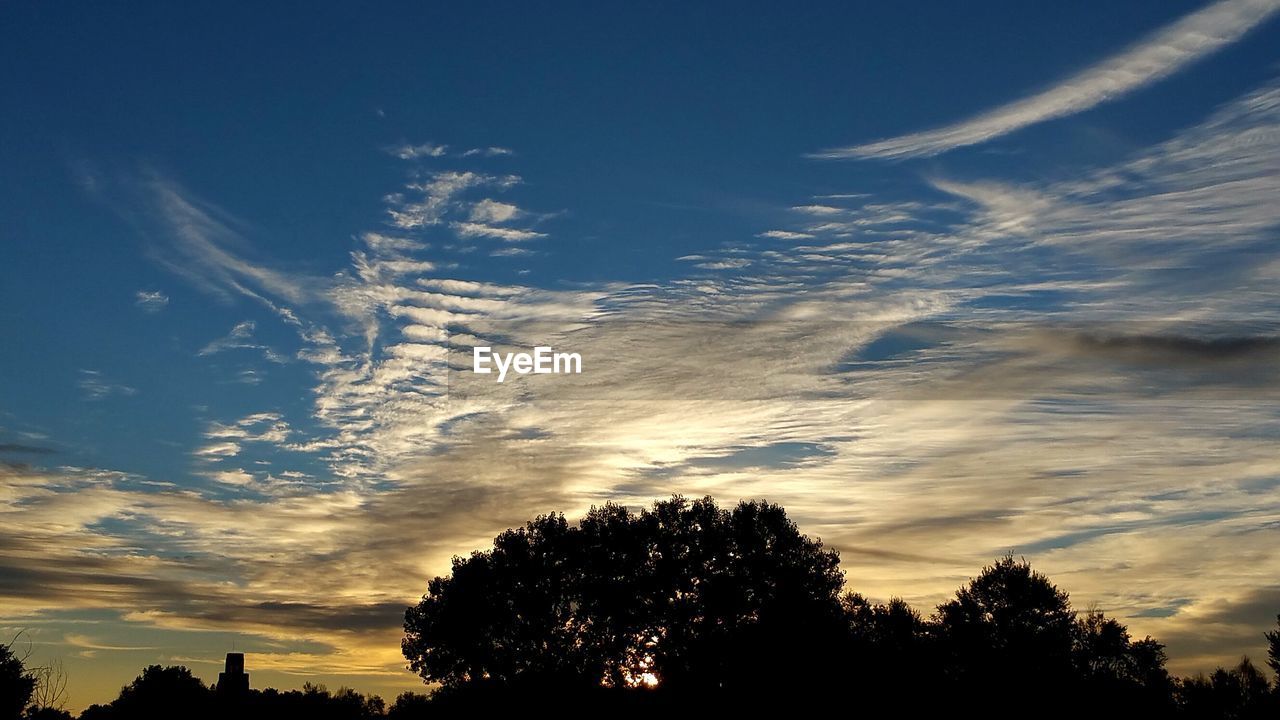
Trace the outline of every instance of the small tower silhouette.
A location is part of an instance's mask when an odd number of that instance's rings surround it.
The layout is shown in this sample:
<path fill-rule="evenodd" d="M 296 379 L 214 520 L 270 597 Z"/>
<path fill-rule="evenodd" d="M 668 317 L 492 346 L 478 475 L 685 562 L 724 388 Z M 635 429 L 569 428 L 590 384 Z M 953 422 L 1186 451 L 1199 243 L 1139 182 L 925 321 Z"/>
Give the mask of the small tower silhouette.
<path fill-rule="evenodd" d="M 237 696 L 247 694 L 249 689 L 249 675 L 244 672 L 244 653 L 233 652 L 226 655 L 224 672 L 220 673 L 217 685 L 217 692 L 222 695 Z"/>

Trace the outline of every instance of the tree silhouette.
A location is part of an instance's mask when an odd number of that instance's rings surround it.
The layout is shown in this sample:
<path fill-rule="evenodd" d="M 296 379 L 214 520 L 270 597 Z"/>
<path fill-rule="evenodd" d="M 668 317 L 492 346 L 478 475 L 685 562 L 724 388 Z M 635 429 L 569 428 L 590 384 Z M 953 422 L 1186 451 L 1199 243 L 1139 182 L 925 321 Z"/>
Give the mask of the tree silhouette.
<path fill-rule="evenodd" d="M 22 630 L 9 644 L 0 644 L 0 720 L 19 718 L 23 720 L 62 720 L 71 718 L 70 714 L 61 709 L 66 689 L 66 674 L 60 661 L 56 660 L 42 665 L 32 665 L 27 662 L 33 653 L 30 641 L 20 652 L 15 652 L 15 646 L 26 633 Z"/>
<path fill-rule="evenodd" d="M 82 720 L 95 720 L 99 718 L 127 718 L 131 720 L 158 720 L 170 718 L 180 715 L 185 718 L 209 718 L 213 713 L 211 704 L 214 696 L 211 690 L 185 666 L 170 666 L 150 665 L 128 685 L 122 688 L 118 697 L 107 706 L 93 705 L 81 715 Z"/>
<path fill-rule="evenodd" d="M 1267 664 L 1280 680 L 1280 615 L 1277 615 L 1277 629 L 1265 632 L 1264 635 L 1268 642 L 1268 655 Z M 1280 690 L 1280 682 L 1277 682 L 1277 689 Z"/>
<path fill-rule="evenodd" d="M 1027 563 L 1006 554 L 957 591 L 955 599 L 940 605 L 932 623 L 944 680 L 959 696 L 982 701 L 991 713 L 1017 715 L 1045 697 L 1054 697 L 1057 712 L 1124 714 L 1164 714 L 1172 711 L 1172 683 L 1165 668 L 1164 646 L 1150 637 L 1134 642 L 1124 625 L 1095 610 L 1078 617 L 1065 593 Z"/>
<path fill-rule="evenodd" d="M 574 532 L 561 515 L 546 515 L 528 523 L 524 528 L 506 531 L 495 539 L 493 550 L 454 559 L 452 576 L 433 578 L 421 603 L 406 613 L 404 653 L 415 671 L 448 689 L 477 684 L 508 686 L 523 682 L 560 685 L 595 681 L 605 672 L 598 659 L 599 650 L 590 639 L 592 628 L 580 617 L 577 584 L 580 578 Z"/>
<path fill-rule="evenodd" d="M 743 502 L 731 512 L 718 509 L 708 497 L 688 505 L 680 498 L 659 504 L 639 518 L 654 556 L 650 603 L 657 611 L 651 626 L 644 629 L 654 637 L 652 672 L 658 681 L 674 689 L 699 691 L 750 688 L 758 693 L 763 683 L 793 688 L 817 683 L 837 649 L 843 617 L 838 596 L 843 585 L 837 553 L 802 535 L 778 505 Z"/>
<path fill-rule="evenodd" d="M 1133 642 L 1125 625 L 1092 610 L 1077 622 L 1073 654 L 1078 683 L 1077 698 L 1080 702 L 1097 707 L 1106 707 L 1115 712 L 1161 709 L 1171 711 L 1172 683 L 1165 666 L 1166 658 L 1163 645 L 1149 637 Z"/>
<path fill-rule="evenodd" d="M 26 714 L 23 716 L 23 720 L 73 720 L 73 716 L 64 709 L 47 706 L 34 706 L 27 710 Z"/>
<path fill-rule="evenodd" d="M 547 515 L 496 537 L 492 550 L 455 559 L 451 575 L 433 579 L 420 603 L 406 612 L 403 651 L 412 668 L 428 681 L 440 683 L 446 691 L 480 687 L 509 689 L 534 685 L 591 692 L 602 687 L 620 689 L 657 685 L 667 693 L 706 694 L 810 682 L 832 666 L 827 660 L 840 648 L 844 618 L 838 595 L 843 583 L 836 553 L 799 533 L 781 507 L 763 502 L 742 502 L 731 511 L 720 509 L 710 498 L 690 502 L 678 496 L 635 514 L 613 504 L 593 509 L 576 528 L 559 515 Z"/>
<path fill-rule="evenodd" d="M 425 717 L 430 712 L 432 700 L 430 696 L 406 691 L 397 696 L 395 700 L 387 710 L 386 717 L 390 720 L 410 720 L 421 717 Z"/>
<path fill-rule="evenodd" d="M 0 720 L 15 720 L 21 717 L 29 704 L 36 688 L 36 679 L 28 673 L 21 658 L 13 652 L 13 643 L 0 645 Z"/>
<path fill-rule="evenodd" d="M 49 720 L 68 714 L 61 710 L 66 698 L 68 677 L 61 660 L 54 660 L 44 664 L 28 668 L 28 673 L 35 681 L 35 688 L 30 701 L 31 707 L 27 712 L 28 720 L 39 717 Z"/>
<path fill-rule="evenodd" d="M 940 605 L 935 619 L 948 679 L 971 690 L 1001 685 L 1018 689 L 1020 693 L 1067 692 L 1066 685 L 1073 676 L 1073 642 L 1076 632 L 1075 614 L 1070 605 L 1068 596 L 1026 562 L 1006 555 L 990 566 L 985 567 L 978 577 L 957 591 L 955 599 Z"/>
<path fill-rule="evenodd" d="M 1177 688 L 1177 701 L 1183 717 L 1212 719 L 1247 720 L 1276 717 L 1278 707 L 1267 679 L 1252 663 L 1248 658 L 1244 657 L 1236 667 L 1230 669 L 1218 668 L 1207 678 L 1202 675 L 1180 681 Z"/>
<path fill-rule="evenodd" d="M 938 656 L 938 645 L 933 627 L 902 599 L 895 598 L 884 604 L 873 604 L 858 593 L 847 593 L 843 600 L 848 628 L 848 648 L 846 657 L 836 665 L 846 671 L 840 685 L 855 686 L 860 696 L 897 707 L 905 713 L 926 716 L 934 714 L 941 704 L 929 693 L 920 693 L 921 686 L 937 687 L 941 684 L 942 674 Z"/>
<path fill-rule="evenodd" d="M 235 718 L 239 720 L 277 720 L 283 718 L 305 718 L 309 720 L 372 720 L 389 716 L 384 702 L 378 695 L 365 695 L 346 687 L 331 692 L 325 686 L 306 683 L 301 690 L 252 689 L 243 694 L 221 695 L 208 688 L 185 667 L 152 665 L 148 667 L 108 705 L 92 705 L 81 714 L 80 720 L 147 720 L 151 718 Z M 409 715 L 401 713 L 396 717 L 418 717 L 420 713 Z"/>

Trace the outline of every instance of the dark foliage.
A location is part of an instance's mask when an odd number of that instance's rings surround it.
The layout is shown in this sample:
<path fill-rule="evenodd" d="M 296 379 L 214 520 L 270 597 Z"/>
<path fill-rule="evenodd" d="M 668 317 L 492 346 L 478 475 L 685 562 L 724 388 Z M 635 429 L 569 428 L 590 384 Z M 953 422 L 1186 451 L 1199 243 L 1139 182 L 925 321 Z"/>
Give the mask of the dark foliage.
<path fill-rule="evenodd" d="M 69 720 L 71 715 L 58 707 L 65 685 L 65 676 L 61 671 L 61 664 L 31 668 L 25 662 L 30 654 L 30 646 L 23 652 L 15 652 L 16 639 L 8 644 L 0 644 L 0 720 Z"/>
<path fill-rule="evenodd" d="M 182 708 L 185 716 L 195 718 L 209 717 L 213 693 L 185 667 L 152 665 L 148 667 L 128 685 L 123 687 L 117 699 L 105 706 L 93 705 L 80 715 L 83 720 L 126 718 L 141 720 L 159 720 L 173 716 L 175 708 Z"/>
<path fill-rule="evenodd" d="M 432 699 L 429 695 L 409 692 L 404 692 L 399 695 L 387 710 L 386 717 L 392 720 L 408 720 L 414 718 L 424 717 L 431 706 Z"/>
<path fill-rule="evenodd" d="M 251 690 L 240 696 L 228 696 L 206 686 L 184 666 L 150 666 L 129 685 L 122 688 L 119 697 L 108 705 L 93 705 L 81 714 L 81 720 L 148 720 L 152 718 L 172 718 L 258 720 L 276 720 L 284 718 L 305 718 L 309 720 L 368 720 L 387 716 L 384 701 L 376 695 L 366 696 L 347 688 L 332 692 L 323 686 L 307 684 L 301 690 L 279 691 L 275 689 Z M 402 714 L 397 717 L 418 717 L 420 713 Z"/>
<path fill-rule="evenodd" d="M 0 720 L 16 720 L 21 717 L 28 706 L 35 691 L 36 679 L 27 672 L 21 659 L 15 654 L 11 644 L 0 645 Z"/>
<path fill-rule="evenodd" d="M 24 716 L 24 720 L 73 720 L 73 716 L 67 711 L 62 709 L 45 706 L 29 708 Z"/>
<path fill-rule="evenodd" d="M 1247 720 L 1280 717 L 1280 698 L 1262 673 L 1247 658 L 1243 658 L 1237 666 L 1230 669 L 1218 668 L 1209 677 L 1199 676 L 1179 681 L 1176 688 L 1176 697 L 1182 716 L 1189 718 Z"/>
<path fill-rule="evenodd" d="M 526 687 L 598 694 L 600 688 L 620 690 L 656 683 L 669 694 L 729 694 L 772 686 L 819 685 L 839 644 L 844 622 L 838 593 L 843 583 L 836 553 L 801 535 L 779 506 L 744 502 L 731 511 L 721 510 L 709 498 L 692 502 L 677 497 L 636 515 L 613 505 L 593 509 L 577 528 L 558 515 L 544 516 L 496 538 L 493 550 L 455 560 L 451 577 L 433 579 L 421 603 L 407 612 L 403 649 L 412 667 L 428 681 L 441 684 L 445 697 L 475 686 L 514 692 Z"/>
<path fill-rule="evenodd" d="M 1267 664 L 1279 679 L 1280 677 L 1280 615 L 1277 615 L 1277 628 L 1264 634 L 1268 642 L 1268 657 Z"/>

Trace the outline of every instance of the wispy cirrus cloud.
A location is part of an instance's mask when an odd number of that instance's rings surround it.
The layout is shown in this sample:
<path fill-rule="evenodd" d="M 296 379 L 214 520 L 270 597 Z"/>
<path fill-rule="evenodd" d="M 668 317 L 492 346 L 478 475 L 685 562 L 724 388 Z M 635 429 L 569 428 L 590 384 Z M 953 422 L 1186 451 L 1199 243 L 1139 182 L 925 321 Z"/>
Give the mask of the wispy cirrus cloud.
<path fill-rule="evenodd" d="M 161 291 L 146 291 L 140 290 L 135 293 L 135 304 L 145 312 L 154 314 L 159 312 L 169 305 L 170 298 Z"/>
<path fill-rule="evenodd" d="M 414 161 L 426 158 L 431 159 L 451 157 L 464 158 L 493 158 L 513 155 L 514 151 L 508 148 L 497 146 L 479 147 L 451 153 L 448 145 L 427 142 L 418 144 L 403 143 L 388 149 L 389 153 L 402 160 Z"/>
<path fill-rule="evenodd" d="M 198 351 L 198 356 L 209 356 L 230 350 L 245 349 L 259 351 L 263 354 L 264 358 L 275 363 L 283 363 L 288 361 L 285 357 L 267 345 L 254 341 L 253 336 L 258 324 L 252 320 L 246 320 L 236 324 L 226 335 L 210 342 Z"/>
<path fill-rule="evenodd" d="M 497 157 L 514 155 L 514 151 L 508 148 L 493 146 L 469 149 L 461 153 L 462 157 L 472 157 L 476 156 L 487 157 Z"/>
<path fill-rule="evenodd" d="M 430 143 L 425 143 L 414 145 L 406 143 L 395 147 L 390 150 L 391 154 L 403 160 L 413 160 L 426 157 L 433 158 L 437 158 L 445 156 L 448 151 L 447 146 Z"/>
<path fill-rule="evenodd" d="M 454 223 L 454 228 L 462 238 L 475 238 L 479 237 L 499 239 L 508 242 L 519 242 L 547 237 L 545 233 L 524 229 L 503 227 L 474 222 Z"/>
<path fill-rule="evenodd" d="M 247 236 L 251 231 L 244 223 L 213 205 L 202 201 L 175 180 L 154 171 L 148 171 L 141 177 L 126 177 L 114 183 L 94 182 L 90 193 L 136 228 L 148 242 L 146 253 L 151 260 L 197 288 L 225 302 L 248 298 L 265 307 L 285 322 L 296 323 L 297 317 L 292 307 L 321 301 L 330 279 L 278 268 L 252 257 L 254 250 Z M 153 311 L 167 306 L 168 296 L 158 292 L 140 291 L 136 296 L 136 303 L 145 310 Z"/>
<path fill-rule="evenodd" d="M 758 234 L 758 237 L 785 240 L 796 240 L 809 239 L 815 236 L 811 234 L 803 232 L 780 230 L 768 230 Z"/>
<path fill-rule="evenodd" d="M 193 452 L 197 457 L 206 458 L 220 458 L 231 457 L 240 453 L 241 445 L 236 442 L 216 442 L 198 448 Z"/>
<path fill-rule="evenodd" d="M 211 422 L 204 433 L 204 437 L 210 439 L 229 439 L 241 441 L 281 444 L 291 436 L 291 429 L 280 413 L 268 412 L 259 412 L 244 417 L 230 424 Z"/>
<path fill-rule="evenodd" d="M 1075 114 L 1120 97 L 1166 77 L 1236 41 L 1280 10 L 1280 3 L 1275 0 L 1221 0 L 1173 23 L 1145 38 L 1122 52 L 1059 82 L 1047 89 L 951 125 L 883 140 L 815 153 L 813 157 L 828 159 L 863 158 L 897 159 L 932 156 L 960 147 L 981 143 L 1034 124 Z"/>
<path fill-rule="evenodd" d="M 136 388 L 122 384 L 113 382 L 106 377 L 102 371 L 90 369 L 80 369 L 77 384 L 87 400 L 94 401 L 101 401 L 113 396 L 132 396 L 138 392 Z"/>

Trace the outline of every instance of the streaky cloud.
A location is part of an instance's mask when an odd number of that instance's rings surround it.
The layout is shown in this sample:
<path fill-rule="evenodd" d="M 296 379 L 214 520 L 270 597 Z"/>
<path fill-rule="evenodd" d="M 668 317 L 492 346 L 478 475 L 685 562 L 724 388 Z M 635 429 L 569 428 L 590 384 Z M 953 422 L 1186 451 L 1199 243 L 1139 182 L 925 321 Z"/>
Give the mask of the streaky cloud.
<path fill-rule="evenodd" d="M 957 148 L 981 143 L 1038 123 L 1079 113 L 1165 78 L 1235 41 L 1280 10 L 1280 0 L 1222 0 L 1160 29 L 1120 53 L 1104 60 L 1040 92 L 981 113 L 964 121 L 930 130 L 903 135 L 869 143 L 817 152 L 811 156 L 823 159 L 873 158 L 898 159 L 934 156 Z"/>
<path fill-rule="evenodd" d="M 157 313 L 164 309 L 169 304 L 170 298 L 162 292 L 158 291 L 146 291 L 140 290 L 135 293 L 135 304 L 145 312 L 152 314 Z"/>

